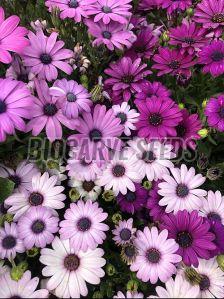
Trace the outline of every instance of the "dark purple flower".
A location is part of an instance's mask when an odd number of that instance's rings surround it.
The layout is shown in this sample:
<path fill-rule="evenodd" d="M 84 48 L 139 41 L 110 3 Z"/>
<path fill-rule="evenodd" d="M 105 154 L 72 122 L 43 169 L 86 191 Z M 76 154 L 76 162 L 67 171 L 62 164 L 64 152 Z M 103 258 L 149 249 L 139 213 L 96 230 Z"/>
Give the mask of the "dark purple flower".
<path fill-rule="evenodd" d="M 216 249 L 211 252 L 211 257 L 212 257 L 216 256 L 220 254 L 224 254 L 224 227 L 220 221 L 218 221 L 212 220 L 214 221 L 209 221 L 210 225 L 210 232 L 212 232 L 215 236 L 214 242 L 216 246 Z"/>
<path fill-rule="evenodd" d="M 209 126 L 213 127 L 222 132 L 224 131 L 224 95 L 223 97 L 222 95 L 217 98 L 211 98 L 208 102 L 205 109 L 205 115 L 206 115 L 208 119 L 207 119 Z"/>
<path fill-rule="evenodd" d="M 160 1 L 156 0 L 140 0 L 139 2 L 139 6 L 138 8 L 139 10 L 148 11 L 156 7 L 157 5 L 158 7 L 158 2 Z"/>
<path fill-rule="evenodd" d="M 157 0 L 158 3 L 162 8 L 167 10 L 168 14 L 170 14 L 174 11 L 179 10 L 184 11 L 192 5 L 192 0 Z"/>

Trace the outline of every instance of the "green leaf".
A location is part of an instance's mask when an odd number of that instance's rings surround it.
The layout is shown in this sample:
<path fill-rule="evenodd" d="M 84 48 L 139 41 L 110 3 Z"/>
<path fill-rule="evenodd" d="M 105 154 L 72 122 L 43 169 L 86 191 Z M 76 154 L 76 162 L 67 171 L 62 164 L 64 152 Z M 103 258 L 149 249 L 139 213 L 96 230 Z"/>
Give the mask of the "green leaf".
<path fill-rule="evenodd" d="M 0 203 L 2 203 L 5 199 L 11 195 L 14 189 L 15 183 L 10 180 L 6 178 L 0 178 Z"/>

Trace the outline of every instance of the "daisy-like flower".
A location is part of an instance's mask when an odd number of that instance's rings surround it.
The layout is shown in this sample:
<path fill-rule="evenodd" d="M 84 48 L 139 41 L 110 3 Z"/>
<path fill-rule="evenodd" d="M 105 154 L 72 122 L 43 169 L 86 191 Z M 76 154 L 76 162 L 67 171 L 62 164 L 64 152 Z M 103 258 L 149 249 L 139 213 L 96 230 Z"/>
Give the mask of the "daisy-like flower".
<path fill-rule="evenodd" d="M 120 124 L 120 119 L 116 117 L 114 112 L 112 109 L 106 110 L 106 106 L 97 104 L 94 108 L 92 113 L 83 112 L 82 116 L 79 120 L 79 124 L 77 128 L 78 133 L 69 137 L 69 144 L 73 146 L 79 146 L 82 150 L 85 155 L 86 160 L 90 161 L 95 160 L 99 161 L 102 160 L 109 160 L 109 148 L 118 151 L 121 149 L 122 143 L 118 137 L 122 134 L 123 130 L 123 125 Z"/>
<path fill-rule="evenodd" d="M 0 88 L 1 92 L 0 99 L 0 142 L 6 141 L 6 135 L 8 134 L 10 135 L 15 134 L 15 129 L 25 132 L 26 126 L 24 119 L 30 119 L 32 116 L 32 107 L 34 99 L 29 90 L 23 82 L 21 82 L 7 78 L 8 79 L 0 79 Z"/>
<path fill-rule="evenodd" d="M 200 214 L 205 217 L 206 217 L 211 220 L 220 221 L 224 226 L 224 198 L 221 193 L 222 192 L 218 191 L 214 192 L 210 190 L 208 193 L 206 200 L 205 197 L 202 202 L 202 205 L 200 209 Z"/>
<path fill-rule="evenodd" d="M 162 196 L 162 198 L 159 203 L 162 206 L 166 206 L 166 212 L 168 213 L 172 212 L 176 213 L 181 210 L 193 211 L 194 210 L 199 210 L 202 205 L 202 201 L 207 194 L 207 191 L 198 188 L 205 182 L 206 178 L 199 174 L 195 175 L 195 170 L 192 166 L 189 170 L 186 165 L 182 164 L 180 168 L 172 168 L 170 169 L 172 176 L 170 175 L 164 174 L 163 178 L 164 182 L 159 183 L 159 189 L 158 193 Z"/>
<path fill-rule="evenodd" d="M 102 268 L 106 263 L 106 260 L 102 256 L 104 255 L 104 251 L 99 248 L 85 252 L 81 251 L 77 251 L 70 245 L 69 240 L 62 241 L 57 236 L 52 243 L 53 249 L 45 248 L 41 250 L 41 255 L 40 260 L 45 266 L 42 272 L 44 276 L 51 277 L 47 282 L 47 289 L 54 292 L 57 297 L 62 298 L 80 298 L 80 295 L 87 296 L 88 292 L 86 282 L 95 285 L 99 284 L 101 279 L 105 274 Z"/>
<path fill-rule="evenodd" d="M 37 277 L 31 278 L 31 273 L 30 271 L 26 271 L 23 275 L 21 279 L 17 281 L 13 280 L 10 275 L 10 271 L 7 271 L 4 275 L 0 276 L 0 297 L 3 298 L 48 298 L 49 293 L 47 289 L 42 289 L 36 290 L 37 287 L 39 283 L 39 278 Z"/>
<path fill-rule="evenodd" d="M 136 228 L 133 228 L 133 220 L 131 217 L 130 219 L 121 221 L 120 220 L 117 226 L 116 224 L 116 227 L 112 232 L 114 236 L 113 239 L 117 245 L 124 245 L 129 243 L 133 240 L 135 232 L 136 232 Z"/>
<path fill-rule="evenodd" d="M 192 0 L 181 0 L 177 1 L 169 0 L 157 0 L 157 4 L 162 7 L 162 8 L 167 10 L 168 14 L 173 14 L 171 13 L 175 11 L 178 10 L 184 11 L 192 5 Z"/>
<path fill-rule="evenodd" d="M 61 79 L 63 80 L 59 80 L 55 81 L 53 87 L 50 88 L 50 94 L 55 97 L 59 98 L 60 102 L 61 102 L 62 108 L 61 108 L 64 115 L 70 119 L 74 118 L 73 119 L 78 117 L 79 113 L 83 111 L 90 112 L 91 110 L 90 108 L 92 104 L 92 102 L 90 98 L 91 96 L 86 89 L 81 85 L 76 82 L 77 81 L 71 80 L 69 81 L 65 79 Z"/>
<path fill-rule="evenodd" d="M 161 229 L 167 229 L 169 233 L 169 237 L 175 239 L 179 246 L 177 253 L 181 255 L 186 266 L 195 265 L 193 266 L 197 267 L 199 263 L 198 258 L 202 258 L 208 260 L 210 257 L 210 251 L 216 249 L 216 245 L 212 242 L 216 236 L 210 232 L 209 233 L 210 225 L 203 217 L 198 216 L 198 212 L 196 211 L 189 213 L 185 210 L 183 211 L 179 211 L 176 215 L 172 214 L 166 215 L 163 218 L 163 222 L 161 225 Z"/>
<path fill-rule="evenodd" d="M 160 233 L 156 227 L 152 227 L 151 230 L 147 227 L 145 227 L 143 232 L 138 230 L 137 234 L 137 238 L 134 240 L 138 250 L 138 254 L 135 260 L 130 267 L 130 271 L 137 271 L 137 278 L 143 280 L 141 281 L 146 282 L 150 281 L 154 285 L 159 279 L 165 283 L 172 275 L 176 273 L 176 268 L 175 264 L 181 262 L 181 256 L 175 253 L 178 249 L 177 243 L 172 239 L 168 239 L 168 231 L 163 229 Z"/>
<path fill-rule="evenodd" d="M 118 292 L 114 297 L 113 295 L 113 299 L 119 299 L 123 298 L 121 299 L 129 298 L 127 299 L 134 298 L 144 298 L 144 297 L 143 293 L 140 293 L 135 291 L 131 292 L 132 291 L 127 291 L 126 294 L 125 294 L 120 291 L 118 291 Z"/>
<path fill-rule="evenodd" d="M 28 161 L 23 161 L 18 164 L 18 165 L 15 171 L 12 169 L 4 167 L 5 166 L 0 167 L 0 177 L 7 178 L 11 180 L 15 184 L 14 187 L 14 191 L 17 192 L 23 192 L 30 189 L 30 188 L 32 181 L 32 177 L 37 174 L 39 173 L 38 169 L 35 164 L 31 163 L 26 162 Z"/>
<path fill-rule="evenodd" d="M 146 11 L 150 11 L 148 10 L 154 9 L 154 8 L 159 6 L 158 1 L 159 0 L 140 0 L 139 3 L 138 9 L 141 10 Z"/>
<path fill-rule="evenodd" d="M 139 102 L 137 107 L 140 113 L 139 120 L 136 124 L 138 131 L 138 137 L 145 138 L 150 141 L 151 138 L 160 138 L 176 136 L 177 134 L 175 127 L 180 123 L 182 119 L 182 115 L 180 110 L 176 103 L 170 99 L 166 99 L 153 97 L 144 101 Z"/>
<path fill-rule="evenodd" d="M 0 62 L 2 62 L 8 64 L 12 62 L 12 57 L 10 53 L 11 52 L 19 53 L 20 54 L 23 52 L 24 48 L 28 46 L 30 42 L 24 37 L 27 35 L 28 31 L 25 27 L 18 26 L 20 19 L 18 16 L 14 15 L 9 17 L 10 18 L 5 19 L 5 15 L 4 10 L 1 6 L 0 9 L 0 41 L 1 39 L 0 48 Z"/>
<path fill-rule="evenodd" d="M 124 127 L 124 133 L 126 136 L 130 136 L 131 134 L 131 130 L 136 130 L 136 128 L 134 124 L 138 121 L 139 114 L 135 109 L 131 109 L 130 105 L 127 104 L 127 102 L 124 102 L 120 105 L 116 105 L 112 106 L 112 110 L 113 109 L 116 116 L 118 118 L 121 120 L 121 123 Z"/>
<path fill-rule="evenodd" d="M 131 0 L 94 0 L 96 1 L 88 0 L 84 0 L 85 5 L 87 5 L 87 14 L 91 16 L 94 16 L 94 22 L 96 23 L 102 20 L 103 23 L 107 25 L 111 22 L 117 22 L 123 24 L 127 24 L 128 20 L 131 16 L 132 15 L 130 11 L 132 7 L 130 4 Z"/>
<path fill-rule="evenodd" d="M 101 187 L 97 186 L 95 181 L 89 180 L 79 180 L 72 178 L 71 178 L 69 182 L 69 186 L 72 187 L 74 187 L 78 192 L 81 198 L 85 200 L 89 199 L 93 201 L 96 201 L 101 192 Z"/>
<path fill-rule="evenodd" d="M 214 77 L 220 76 L 220 75 L 224 74 L 224 41 L 220 40 L 216 41 L 212 41 L 210 45 L 204 46 L 199 54 L 199 56 L 198 63 L 204 65 L 203 70 L 204 73 L 210 73 Z"/>
<path fill-rule="evenodd" d="M 60 230 L 61 239 L 65 240 L 69 239 L 72 247 L 77 251 L 81 250 L 86 252 L 89 249 L 94 249 L 100 244 L 102 244 L 106 237 L 105 231 L 109 230 L 109 226 L 101 222 L 107 218 L 108 214 L 103 212 L 103 208 L 99 208 L 98 203 L 94 203 L 90 200 L 86 201 L 86 203 L 81 200 L 79 200 L 77 204 L 73 202 L 70 206 L 70 209 L 67 209 L 64 216 L 65 220 L 61 221 L 60 224 L 61 229 Z"/>
<path fill-rule="evenodd" d="M 0 228 L 0 258 L 2 259 L 6 258 L 10 259 L 14 259 L 16 255 L 16 253 L 23 253 L 25 250 L 23 242 L 18 236 L 18 229 L 17 224 L 13 223 L 9 224 L 10 223 L 4 222 L 4 227 Z"/>
<path fill-rule="evenodd" d="M 140 174 L 136 165 L 136 161 L 137 161 L 135 153 L 129 148 L 125 148 L 121 153 L 115 153 L 112 159 L 108 163 L 101 176 L 97 179 L 97 184 L 104 187 L 107 190 L 112 189 L 115 195 L 118 195 L 119 192 L 123 194 L 123 195 L 127 194 L 128 190 L 135 192 L 135 187 L 134 183 L 140 183 L 142 179 L 142 175 Z"/>
<path fill-rule="evenodd" d="M 145 139 L 140 138 L 136 138 L 129 141 L 128 144 L 132 148 L 136 155 L 137 159 L 136 165 L 143 178 L 146 176 L 149 181 L 157 180 L 162 178 L 164 174 L 169 174 L 168 169 L 174 167 L 173 163 L 169 160 L 176 157 L 176 154 L 172 152 L 173 146 L 169 144 L 163 144 L 158 141 L 154 141 L 148 144 Z"/>
<path fill-rule="evenodd" d="M 124 244 L 122 247 L 121 254 L 121 258 L 125 264 L 126 263 L 127 265 L 131 265 L 135 260 L 138 253 L 138 251 L 135 245 L 131 241 L 130 243 Z"/>
<path fill-rule="evenodd" d="M 73 51 L 66 49 L 62 49 L 64 46 L 64 42 L 60 41 L 57 41 L 58 34 L 54 31 L 49 37 L 45 36 L 42 30 L 36 32 L 36 36 L 31 30 L 28 35 L 30 42 L 30 46 L 26 47 L 23 52 L 23 57 L 24 65 L 29 68 L 32 73 L 38 76 L 38 79 L 43 80 L 51 81 L 57 79 L 58 75 L 57 68 L 69 75 L 72 73 L 72 68 L 67 62 L 63 61 L 70 58 L 73 56 Z"/>
<path fill-rule="evenodd" d="M 27 125 L 27 132 L 32 130 L 32 135 L 35 136 L 39 135 L 41 131 L 45 128 L 48 139 L 52 142 L 58 139 L 62 139 L 62 124 L 72 130 L 76 128 L 79 122 L 75 119 L 69 119 L 62 113 L 61 104 L 58 98 L 54 98 L 54 97 L 50 95 L 49 88 L 46 81 L 41 81 L 35 80 L 35 86 L 38 94 L 38 98 L 35 98 L 34 105 L 32 109 L 33 118 L 29 122 Z"/>
<path fill-rule="evenodd" d="M 210 258 L 215 257 L 219 255 L 223 255 L 224 253 L 224 226 L 220 221 L 216 220 L 209 220 L 210 226 L 210 232 L 214 234 L 215 236 L 215 240 L 214 238 L 213 242 L 216 246 L 216 249 L 211 251 L 210 254 Z"/>
<path fill-rule="evenodd" d="M 20 218 L 30 207 L 35 206 L 44 206 L 53 209 L 62 209 L 64 206 L 63 200 L 64 201 L 66 197 L 63 193 L 64 187 L 60 186 L 56 186 L 57 180 L 57 176 L 53 176 L 49 177 L 49 175 L 46 171 L 42 176 L 40 173 L 32 177 L 32 185 L 29 189 L 29 192 L 23 193 L 15 193 L 7 198 L 4 203 L 10 206 L 7 212 L 14 214 L 14 219 L 16 220 Z"/>
<path fill-rule="evenodd" d="M 222 132 L 224 131 L 224 96 L 219 96 L 216 98 L 211 98 L 208 102 L 205 109 L 205 114 L 207 117 L 208 125 Z"/>
<path fill-rule="evenodd" d="M 96 23 L 94 21 L 87 19 L 85 22 L 88 27 L 88 32 L 93 36 L 96 38 L 93 42 L 93 46 L 98 46 L 102 44 L 106 45 L 107 48 L 112 51 L 116 48 L 122 50 L 123 50 L 124 46 L 128 48 L 130 48 L 132 44 L 136 39 L 136 37 L 132 31 L 127 28 L 125 29 L 123 24 L 119 24 L 115 22 L 111 22 L 107 25 L 100 21 Z"/>
<path fill-rule="evenodd" d="M 159 70 L 157 76 L 161 76 L 165 74 L 170 74 L 174 76 L 181 74 L 186 75 L 184 76 L 190 77 L 191 73 L 190 68 L 195 65 L 195 61 L 193 60 L 193 56 L 188 54 L 181 54 L 180 50 L 164 48 L 160 47 L 159 49 L 159 53 L 155 55 L 154 55 L 153 59 L 155 63 L 152 67 L 153 68 Z M 176 2 L 174 3 L 178 2 L 180 1 L 174 1 Z"/>
<path fill-rule="evenodd" d="M 146 70 L 147 66 L 146 64 L 142 64 L 141 59 L 139 58 L 133 61 L 130 57 L 123 57 L 119 61 L 110 64 L 110 68 L 106 69 L 105 73 L 111 77 L 105 80 L 105 84 L 110 88 L 115 96 L 122 95 L 123 97 L 123 101 L 128 101 L 131 97 L 131 95 L 141 91 L 141 85 L 144 80 L 143 79 L 148 75 L 153 72 Z"/>
<path fill-rule="evenodd" d="M 20 218 L 18 222 L 18 233 L 19 237 L 23 240 L 26 249 L 30 249 L 35 246 L 36 247 L 44 248 L 48 244 L 52 243 L 54 238 L 54 234 L 59 230 L 58 224 L 59 218 L 52 215 L 52 211 L 46 207 L 40 206 L 33 206 L 23 215 Z"/>

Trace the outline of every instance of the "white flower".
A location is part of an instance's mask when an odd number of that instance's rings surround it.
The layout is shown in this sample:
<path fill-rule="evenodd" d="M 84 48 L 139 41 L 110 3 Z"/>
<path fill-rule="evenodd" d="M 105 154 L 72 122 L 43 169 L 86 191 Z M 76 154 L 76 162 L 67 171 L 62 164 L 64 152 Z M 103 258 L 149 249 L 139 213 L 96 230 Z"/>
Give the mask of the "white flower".
<path fill-rule="evenodd" d="M 126 295 L 124 294 L 120 291 L 118 291 L 118 293 L 112 298 L 117 299 L 123 299 L 128 298 L 126 299 L 137 298 L 135 299 L 139 298 L 143 298 L 145 296 L 142 293 L 134 292 L 127 291 Z"/>
<path fill-rule="evenodd" d="M 50 175 L 51 176 L 56 175 L 58 179 L 57 180 L 57 185 L 61 185 L 61 182 L 67 179 L 67 176 L 64 174 L 66 170 L 66 168 L 61 161 L 49 160 L 46 163 L 46 170 Z"/>
<path fill-rule="evenodd" d="M 88 180 L 90 181 L 85 180 L 81 181 L 82 180 L 77 180 L 72 177 L 69 182 L 69 186 L 76 188 L 81 198 L 82 198 L 85 200 L 89 199 L 93 201 L 94 201 L 97 199 L 101 192 L 101 187 L 96 185 L 96 181 Z"/>

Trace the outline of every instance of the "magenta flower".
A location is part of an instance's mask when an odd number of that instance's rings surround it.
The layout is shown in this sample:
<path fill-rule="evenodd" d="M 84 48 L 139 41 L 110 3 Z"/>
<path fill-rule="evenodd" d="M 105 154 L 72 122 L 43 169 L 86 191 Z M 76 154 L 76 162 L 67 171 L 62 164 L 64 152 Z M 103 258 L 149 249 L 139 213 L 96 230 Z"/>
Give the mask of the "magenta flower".
<path fill-rule="evenodd" d="M 220 75 L 224 74 L 224 41 L 218 40 L 220 41 L 214 41 L 210 44 L 204 47 L 200 53 L 199 54 L 199 58 L 198 63 L 205 65 L 203 68 L 203 72 L 206 73 L 210 73 L 214 77 L 220 76 Z"/>
<path fill-rule="evenodd" d="M 159 50 L 159 54 L 156 54 L 153 58 L 153 60 L 157 63 L 152 66 L 152 68 L 159 70 L 158 74 L 156 75 L 161 76 L 165 74 L 169 74 L 174 75 L 183 74 L 189 77 L 191 73 L 190 69 L 195 63 L 192 56 L 191 55 L 187 55 L 181 54 L 180 50 L 164 48 L 160 47 Z"/>
<path fill-rule="evenodd" d="M 220 96 L 217 98 L 211 98 L 208 102 L 205 109 L 205 115 L 207 116 L 207 120 L 209 125 L 210 126 L 217 129 L 218 131 L 223 132 L 224 132 L 224 96 Z"/>
<path fill-rule="evenodd" d="M 30 42 L 24 37 L 27 35 L 28 31 L 26 28 L 18 26 L 20 19 L 19 17 L 14 15 L 9 17 L 10 18 L 5 19 L 4 8 L 0 7 L 0 58 L 0 62 L 2 62 L 8 64 L 12 62 L 12 57 L 10 53 L 8 52 L 13 52 L 21 54 L 23 52 L 24 48 L 28 46 Z"/>
<path fill-rule="evenodd" d="M 57 41 L 58 34 L 55 32 L 51 33 L 50 37 L 45 36 L 42 30 L 36 32 L 36 36 L 31 30 L 28 35 L 31 45 L 24 50 L 23 55 L 24 65 L 28 67 L 33 74 L 38 75 L 38 79 L 50 81 L 57 79 L 58 75 L 57 68 L 70 75 L 73 69 L 65 60 L 71 58 L 73 55 L 73 51 L 66 49 L 62 49 L 65 43 L 61 41 Z"/>
<path fill-rule="evenodd" d="M 133 61 L 128 57 L 124 57 L 115 63 L 111 63 L 109 68 L 104 72 L 112 78 L 105 80 L 105 84 L 111 89 L 115 96 L 123 95 L 123 101 L 128 101 L 131 97 L 131 95 L 141 91 L 141 85 L 144 81 L 143 79 L 149 74 L 153 73 L 146 69 L 147 65 L 141 63 L 141 59 L 139 58 Z"/>
<path fill-rule="evenodd" d="M 0 91 L 1 89 L 0 98 L 0 142 L 6 141 L 6 134 L 11 134 L 9 135 L 15 134 L 15 129 L 17 129 L 24 132 L 26 129 L 26 125 L 24 119 L 30 119 L 32 115 L 32 107 L 34 99 L 29 90 L 24 83 L 15 80 L 8 79 L 0 79 Z"/>
<path fill-rule="evenodd" d="M 139 2 L 139 6 L 138 8 L 139 10 L 148 11 L 155 8 L 155 7 L 159 6 L 159 0 L 140 0 Z"/>
<path fill-rule="evenodd" d="M 57 139 L 62 139 L 62 128 L 61 124 L 62 124 L 72 130 L 74 130 L 78 124 L 78 120 L 69 119 L 63 115 L 61 108 L 61 103 L 56 99 L 50 95 L 49 89 L 47 84 L 45 81 L 41 81 L 35 80 L 35 84 L 38 96 L 38 98 L 35 98 L 34 105 L 32 108 L 33 119 L 28 122 L 27 127 L 27 131 L 33 130 L 32 131 L 33 136 L 37 136 L 46 126 L 46 134 L 49 140 L 52 142 Z"/>
<path fill-rule="evenodd" d="M 181 0 L 175 1 L 177 0 L 157 0 L 158 3 L 161 7 L 162 8 L 167 10 L 168 14 L 170 14 L 175 11 L 178 10 L 184 11 L 192 5 L 192 0 Z"/>

